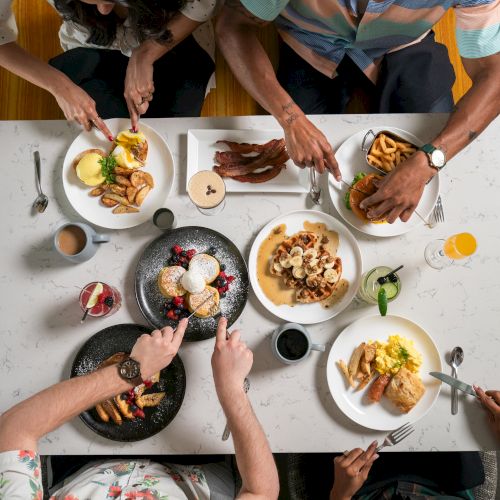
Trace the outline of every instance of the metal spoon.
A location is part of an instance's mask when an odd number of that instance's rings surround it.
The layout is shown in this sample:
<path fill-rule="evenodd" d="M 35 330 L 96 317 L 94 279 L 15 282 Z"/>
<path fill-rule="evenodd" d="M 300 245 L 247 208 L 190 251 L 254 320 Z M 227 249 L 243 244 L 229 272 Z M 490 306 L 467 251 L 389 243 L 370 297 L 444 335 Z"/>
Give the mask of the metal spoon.
<path fill-rule="evenodd" d="M 312 167 L 309 168 L 310 190 L 309 192 L 312 202 L 317 205 L 320 204 L 321 190 L 321 189 L 318 184 L 317 179 L 316 170 Z"/>
<path fill-rule="evenodd" d="M 47 207 L 49 200 L 47 196 L 43 193 L 41 185 L 41 176 L 40 157 L 39 152 L 35 150 L 34 155 L 37 186 L 39 194 L 35 200 L 33 205 L 39 213 L 43 213 Z"/>
<path fill-rule="evenodd" d="M 464 358 L 464 353 L 462 347 L 456 346 L 452 351 L 450 357 L 450 364 L 452 368 L 452 377 L 458 378 L 458 372 L 457 368 L 462 362 Z M 452 404 L 451 413 L 455 416 L 458 412 L 458 396 L 456 388 L 452 388 Z"/>

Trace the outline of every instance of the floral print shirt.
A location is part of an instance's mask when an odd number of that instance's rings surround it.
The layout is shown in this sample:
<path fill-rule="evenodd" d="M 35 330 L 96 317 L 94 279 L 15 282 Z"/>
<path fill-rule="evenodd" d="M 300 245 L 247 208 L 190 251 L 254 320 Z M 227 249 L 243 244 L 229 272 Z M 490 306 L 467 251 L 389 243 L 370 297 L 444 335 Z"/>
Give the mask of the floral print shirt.
<path fill-rule="evenodd" d="M 56 491 L 51 492 L 50 500 L 99 500 L 118 499 L 129 500 L 133 499 L 150 500 L 210 500 L 210 493 L 203 469 L 198 466 L 186 466 L 161 464 L 145 459 L 127 461 L 119 460 L 108 460 L 91 463 L 65 480 L 62 484 L 56 486 Z M 43 495 L 40 461 L 39 455 L 32 450 L 18 450 L 0 453 L 0 500 L 43 500 Z"/>

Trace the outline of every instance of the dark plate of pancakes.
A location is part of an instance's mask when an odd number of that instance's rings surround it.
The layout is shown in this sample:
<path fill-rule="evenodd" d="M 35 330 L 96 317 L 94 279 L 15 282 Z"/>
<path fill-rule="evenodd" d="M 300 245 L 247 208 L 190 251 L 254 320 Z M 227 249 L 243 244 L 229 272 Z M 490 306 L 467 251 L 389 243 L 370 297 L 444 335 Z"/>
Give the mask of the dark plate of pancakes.
<path fill-rule="evenodd" d="M 168 265 L 174 245 L 178 245 L 186 250 L 193 249 L 198 253 L 208 253 L 212 252 L 214 257 L 225 266 L 225 273 L 235 278 L 225 296 L 220 299 L 220 313 L 208 318 L 191 317 L 184 337 L 184 341 L 198 341 L 208 339 L 215 336 L 218 321 L 221 315 L 227 318 L 229 327 L 238 319 L 246 304 L 248 295 L 249 281 L 247 266 L 239 250 L 230 239 L 220 233 L 207 228 L 195 226 L 187 226 L 168 231 L 153 241 L 144 251 L 137 264 L 135 283 L 136 298 L 140 309 L 147 321 L 154 327 L 160 329 L 166 326 L 176 327 L 178 321 L 174 321 L 166 317 L 165 305 L 168 299 L 161 293 L 158 284 L 158 276 L 161 270 Z"/>
<path fill-rule="evenodd" d="M 177 355 L 173 360 L 171 364 L 160 372 L 160 380 L 153 386 L 156 393 L 163 390 L 166 394 L 158 406 L 144 408 L 145 418 L 136 418 L 132 420 L 123 418 L 122 424 L 118 425 L 112 421 L 104 422 L 99 417 L 95 408 L 90 409 L 80 414 L 80 417 L 86 425 L 98 434 L 106 438 L 117 441 L 129 442 L 143 440 L 159 432 L 169 424 L 177 414 L 182 404 L 184 398 L 186 385 L 186 375 L 181 358 Z M 81 347 L 74 360 L 71 371 L 71 377 L 81 376 L 93 372 L 108 358 L 119 352 L 130 353 L 137 339 L 144 333 L 150 334 L 152 329 L 145 326 L 133 324 L 122 324 L 105 328 L 94 335 Z"/>

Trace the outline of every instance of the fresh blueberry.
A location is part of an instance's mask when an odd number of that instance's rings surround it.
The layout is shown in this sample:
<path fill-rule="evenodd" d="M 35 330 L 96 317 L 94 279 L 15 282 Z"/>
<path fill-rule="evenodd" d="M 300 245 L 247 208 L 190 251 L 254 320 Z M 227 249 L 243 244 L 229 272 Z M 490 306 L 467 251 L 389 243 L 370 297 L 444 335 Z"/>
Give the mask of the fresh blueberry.
<path fill-rule="evenodd" d="M 225 279 L 221 279 L 220 282 L 220 287 L 225 287 L 227 285 L 227 281 Z"/>
<path fill-rule="evenodd" d="M 109 296 L 105 298 L 104 302 L 106 306 L 111 307 L 113 306 L 114 301 L 112 296 Z"/>
<path fill-rule="evenodd" d="M 187 256 L 187 252 L 186 251 L 182 251 L 180 255 L 183 257 L 186 257 Z"/>
<path fill-rule="evenodd" d="M 122 400 L 127 400 L 128 398 L 128 394 L 126 393 L 122 393 L 124 394 L 120 394 L 122 395 L 120 396 Z"/>
<path fill-rule="evenodd" d="M 391 274 L 389 277 L 390 282 L 395 283 L 399 282 L 398 281 L 398 279 L 396 275 L 395 274 Z"/>
<path fill-rule="evenodd" d="M 215 255 L 217 251 L 215 247 L 211 246 L 211 248 L 210 246 L 207 252 L 208 254 L 213 256 L 214 255 Z"/>
<path fill-rule="evenodd" d="M 183 261 L 182 266 L 184 269 L 188 269 L 188 263 L 184 262 Z"/>
<path fill-rule="evenodd" d="M 166 309 L 169 310 L 174 308 L 174 304 L 171 302 L 167 302 L 166 305 Z"/>
<path fill-rule="evenodd" d="M 227 293 L 223 292 L 221 293 L 220 294 L 220 298 L 223 298 L 227 295 L 225 294 Z"/>
<path fill-rule="evenodd" d="M 182 313 L 182 310 L 177 308 L 174 310 L 174 314 L 179 315 Z"/>
<path fill-rule="evenodd" d="M 135 405 L 131 405 L 130 408 L 131 411 L 133 412 L 137 411 L 138 407 Z"/>
<path fill-rule="evenodd" d="M 221 271 L 225 271 L 226 267 L 224 264 L 220 264 L 220 269 Z"/>

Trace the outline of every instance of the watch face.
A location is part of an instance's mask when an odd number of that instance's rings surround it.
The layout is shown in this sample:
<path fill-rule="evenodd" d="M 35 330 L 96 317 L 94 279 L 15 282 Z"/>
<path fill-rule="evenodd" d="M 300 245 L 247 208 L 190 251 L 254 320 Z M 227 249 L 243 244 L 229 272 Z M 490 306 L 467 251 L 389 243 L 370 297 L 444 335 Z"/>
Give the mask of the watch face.
<path fill-rule="evenodd" d="M 434 166 L 440 168 L 444 166 L 446 162 L 445 155 L 443 151 L 439 149 L 435 149 L 431 154 L 431 160 Z"/>
<path fill-rule="evenodd" d="M 140 375 L 140 369 L 139 365 L 135 361 L 131 359 L 127 359 L 121 364 L 120 368 L 120 372 L 123 377 L 127 379 L 132 379 Z"/>

